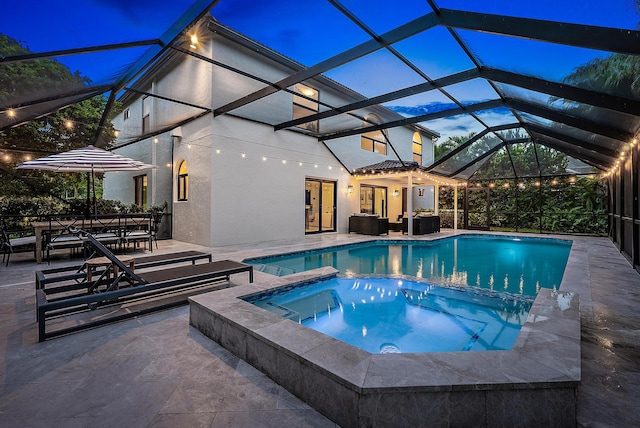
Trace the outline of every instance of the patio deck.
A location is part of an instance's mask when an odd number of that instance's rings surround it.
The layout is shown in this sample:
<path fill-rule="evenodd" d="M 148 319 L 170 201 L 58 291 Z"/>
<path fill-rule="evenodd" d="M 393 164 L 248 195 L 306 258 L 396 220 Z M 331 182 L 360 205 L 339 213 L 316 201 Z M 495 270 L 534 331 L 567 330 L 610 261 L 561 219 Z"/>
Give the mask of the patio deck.
<path fill-rule="evenodd" d="M 182 307 L 39 343 L 35 318 L 34 272 L 37 268 L 29 254 L 15 254 L 8 268 L 0 266 L 0 351 L 1 359 L 0 425 L 4 427 L 43 426 L 127 426 L 131 427 L 162 426 L 216 427 L 269 426 L 323 427 L 336 426 L 258 371 L 188 325 L 188 307 Z M 588 272 L 588 283 L 580 284 L 582 335 L 582 383 L 578 391 L 578 426 L 640 426 L 640 406 L 637 401 L 640 390 L 640 319 L 637 315 L 640 302 L 640 277 L 607 238 L 572 237 L 576 245 L 565 274 L 565 281 Z M 159 253 L 192 250 L 211 251 L 216 261 L 222 258 L 236 260 L 278 252 L 286 252 L 372 239 L 366 236 L 332 234 L 323 236 L 310 236 L 297 242 L 266 242 L 258 245 L 209 248 L 173 241 L 160 241 Z M 245 274 L 231 277 L 232 284 L 249 284 Z M 52 267 L 78 263 L 64 259 L 52 261 Z M 452 231 L 444 230 L 438 236 L 452 235 Z M 267 274 L 256 272 L 256 280 Z"/>

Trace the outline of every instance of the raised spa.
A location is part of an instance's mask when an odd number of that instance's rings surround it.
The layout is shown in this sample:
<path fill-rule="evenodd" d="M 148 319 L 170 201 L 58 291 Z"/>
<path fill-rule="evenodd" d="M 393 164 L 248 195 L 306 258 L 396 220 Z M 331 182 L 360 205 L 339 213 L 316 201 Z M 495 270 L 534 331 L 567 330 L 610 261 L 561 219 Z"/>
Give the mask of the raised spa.
<path fill-rule="evenodd" d="M 533 299 L 516 299 L 510 296 L 491 293 L 435 286 L 427 283 L 394 278 L 334 278 L 275 292 L 263 293 L 246 298 L 248 302 L 305 326 L 372 353 L 392 353 L 505 350 L 511 348 L 526 318 Z"/>
<path fill-rule="evenodd" d="M 485 247 L 490 239 L 458 238 L 439 240 L 449 254 L 433 252 L 428 243 L 376 240 L 373 245 L 382 247 L 379 257 L 369 253 L 370 244 L 325 249 L 306 253 L 316 260 L 286 266 L 288 275 L 276 277 L 258 272 L 254 284 L 240 284 L 226 289 L 191 297 L 190 314 L 191 325 L 270 377 L 285 388 L 342 427 L 381 426 L 576 426 L 576 393 L 580 378 L 580 337 L 579 300 L 575 292 L 559 290 L 571 246 L 567 241 L 502 238 Z M 359 309 L 378 313 L 380 301 L 397 300 L 405 305 L 390 311 L 386 316 L 428 315 L 422 322 L 440 321 L 447 330 L 434 343 L 454 342 L 456 351 L 415 352 L 401 334 L 385 340 L 370 319 L 359 315 Z M 460 349 L 478 350 L 494 338 L 485 337 L 487 318 L 503 318 L 514 328 L 526 317 L 521 327 L 502 349 L 479 352 L 459 352 Z M 375 338 L 371 345 L 352 344 L 304 326 L 311 319 L 318 321 L 322 313 L 331 313 L 330 330 L 340 330 L 344 324 L 355 324 L 354 335 L 360 338 Z M 459 293 L 456 287 L 468 289 L 457 299 L 471 301 L 491 296 L 489 307 L 514 305 L 515 311 L 502 313 L 470 306 L 461 314 L 451 310 L 457 303 L 445 302 L 444 296 Z M 355 265 L 371 274 L 388 276 L 383 285 L 371 278 L 355 279 L 345 295 L 331 292 L 334 283 L 347 280 L 336 275 L 356 275 Z M 299 294 L 289 300 L 267 302 L 266 296 L 276 296 L 283 289 L 300 289 L 311 294 Z M 579 259 L 572 255 L 570 278 L 577 284 L 584 282 L 584 269 L 575 268 Z M 286 267 L 280 262 L 290 256 L 277 256 L 259 261 L 281 271 Z M 482 270 L 475 272 L 463 269 L 469 257 L 484 256 L 484 261 L 470 264 Z M 516 261 L 521 271 L 503 270 L 504 261 Z M 357 262 L 349 264 L 347 273 L 341 254 L 350 253 Z M 330 288 L 309 292 L 307 288 L 312 283 L 324 284 Z M 411 328 L 392 323 L 383 328 L 394 330 Z M 534 251 L 523 252 L 522 241 L 533 245 Z M 448 332 L 455 330 L 463 333 L 458 339 L 451 339 Z M 549 271 L 555 272 L 551 282 L 542 284 Z M 504 291 L 521 297 L 502 300 Z M 433 287 L 433 282 L 450 288 Z M 530 299 L 536 299 L 526 311 Z"/>

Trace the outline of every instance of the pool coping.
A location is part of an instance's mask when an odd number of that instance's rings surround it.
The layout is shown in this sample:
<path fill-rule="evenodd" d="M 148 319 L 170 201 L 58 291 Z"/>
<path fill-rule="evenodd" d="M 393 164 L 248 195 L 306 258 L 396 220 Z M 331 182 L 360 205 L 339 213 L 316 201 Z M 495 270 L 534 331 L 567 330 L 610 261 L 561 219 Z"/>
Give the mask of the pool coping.
<path fill-rule="evenodd" d="M 191 297 L 190 321 L 192 325 L 236 355 L 262 371 L 282 386 L 343 427 L 358 426 L 417 426 L 428 420 L 435 424 L 487 426 L 504 425 L 552 425 L 571 426 L 576 424 L 576 389 L 580 380 L 580 302 L 576 290 L 557 291 L 541 288 L 512 349 L 507 351 L 455 352 L 403 354 L 372 354 L 278 316 L 243 300 L 243 297 L 283 286 L 313 281 L 336 276 L 337 271 L 329 266 L 282 277 L 275 281 L 259 280 L 251 285 L 244 285 Z M 576 279 L 576 260 L 572 258 L 573 246 L 562 283 L 568 278 Z"/>

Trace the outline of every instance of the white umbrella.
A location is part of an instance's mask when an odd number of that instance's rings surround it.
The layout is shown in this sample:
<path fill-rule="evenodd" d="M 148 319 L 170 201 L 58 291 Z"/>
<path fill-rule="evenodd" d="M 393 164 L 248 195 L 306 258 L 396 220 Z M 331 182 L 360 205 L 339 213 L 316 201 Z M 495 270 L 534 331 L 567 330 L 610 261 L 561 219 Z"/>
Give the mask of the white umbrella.
<path fill-rule="evenodd" d="M 84 172 L 91 173 L 92 179 L 95 180 L 93 176 L 95 172 L 137 171 L 157 167 L 90 145 L 86 147 L 52 155 L 45 157 L 21 163 L 16 167 L 19 169 L 35 169 L 62 172 Z M 90 207 L 89 184 L 88 180 L 87 199 L 87 211 Z M 94 200 L 95 198 L 95 184 L 94 186 Z"/>

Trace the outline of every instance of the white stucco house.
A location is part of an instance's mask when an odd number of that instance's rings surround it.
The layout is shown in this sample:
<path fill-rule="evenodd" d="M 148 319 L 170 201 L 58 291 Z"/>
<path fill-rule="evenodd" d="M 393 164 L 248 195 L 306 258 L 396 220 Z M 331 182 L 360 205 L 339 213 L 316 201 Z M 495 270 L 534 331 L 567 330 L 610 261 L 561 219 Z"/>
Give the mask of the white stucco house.
<path fill-rule="evenodd" d="M 316 135 L 340 129 L 358 128 L 364 125 L 403 117 L 377 105 L 351 114 L 335 115 L 331 119 L 286 126 L 289 121 L 363 99 L 360 95 L 324 77 L 310 79 L 223 114 L 215 115 L 215 110 L 305 68 L 299 64 L 221 25 L 209 17 L 196 28 L 197 36 L 181 50 L 170 50 L 120 98 L 122 108 L 113 121 L 119 135 L 113 151 L 158 166 L 141 174 L 123 173 L 107 174 L 104 183 L 104 197 L 147 206 L 168 204 L 174 239 L 209 246 L 214 246 L 298 238 L 311 233 L 347 233 L 349 216 L 359 212 L 376 213 L 393 221 L 407 209 L 406 188 L 412 188 L 409 208 L 424 205 L 419 199 L 433 182 L 406 182 L 406 178 L 374 177 L 353 173 L 360 168 L 389 161 L 430 165 L 433 161 L 433 142 L 437 134 L 423 127 L 412 125 L 321 141 Z M 430 204 L 434 206 L 432 186 Z"/>

